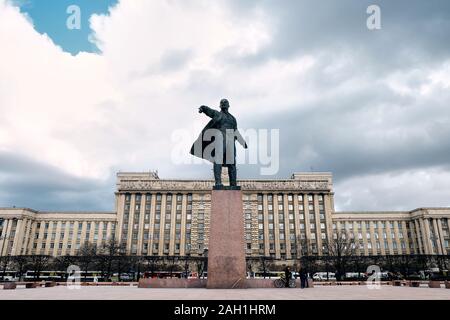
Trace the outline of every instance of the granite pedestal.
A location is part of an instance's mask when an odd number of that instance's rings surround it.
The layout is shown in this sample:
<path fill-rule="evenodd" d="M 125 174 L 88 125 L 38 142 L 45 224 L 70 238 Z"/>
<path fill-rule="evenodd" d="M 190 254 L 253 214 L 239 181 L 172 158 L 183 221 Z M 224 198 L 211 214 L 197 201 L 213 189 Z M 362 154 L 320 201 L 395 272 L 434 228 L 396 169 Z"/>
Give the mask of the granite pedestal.
<path fill-rule="evenodd" d="M 208 256 L 208 264 L 207 289 L 238 289 L 247 288 L 246 279 L 246 269 L 243 214 L 242 193 L 240 190 L 212 190 L 210 226 Z"/>

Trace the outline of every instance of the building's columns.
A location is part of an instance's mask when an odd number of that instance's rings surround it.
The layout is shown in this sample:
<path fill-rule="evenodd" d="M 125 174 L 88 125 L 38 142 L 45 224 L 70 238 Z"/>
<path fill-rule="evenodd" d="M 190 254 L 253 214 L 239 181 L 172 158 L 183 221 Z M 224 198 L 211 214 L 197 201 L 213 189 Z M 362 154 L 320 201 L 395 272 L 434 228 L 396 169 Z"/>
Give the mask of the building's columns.
<path fill-rule="evenodd" d="M 117 220 L 116 231 L 117 233 L 115 238 L 118 243 L 119 244 L 123 243 L 122 242 L 123 224 L 125 208 L 125 194 L 120 193 L 116 195 L 117 199 L 116 201 L 117 205 Z M 130 210 L 131 212 L 131 207 Z"/>
<path fill-rule="evenodd" d="M 49 220 L 49 221 L 45 223 L 47 223 L 49 224 L 48 228 L 46 230 L 44 229 L 47 234 L 47 239 L 44 240 L 45 244 L 45 248 L 44 253 L 46 255 L 50 255 L 51 253 L 50 245 L 51 241 L 51 236 L 53 228 L 53 221 Z"/>
<path fill-rule="evenodd" d="M 251 223 L 252 227 L 251 232 L 251 236 L 252 256 L 258 256 L 260 255 L 259 250 L 259 225 L 258 212 L 257 193 L 253 193 L 249 195 L 251 212 Z"/>
<path fill-rule="evenodd" d="M 306 237 L 305 241 L 306 241 L 307 248 L 306 248 L 308 252 L 312 250 L 311 244 L 312 245 L 310 222 L 309 200 L 308 198 L 309 194 L 305 193 L 303 195 L 303 200 L 305 228 L 305 233 Z M 317 243 L 317 241 L 314 242 Z"/>
<path fill-rule="evenodd" d="M 328 239 L 332 239 L 333 231 L 332 226 L 333 222 L 332 215 L 334 211 L 334 207 L 332 203 L 333 195 L 329 193 L 327 193 L 323 195 L 324 199 L 324 207 L 326 224 L 327 232 L 327 237 Z"/>
<path fill-rule="evenodd" d="M 11 255 L 21 255 L 21 250 L 24 239 L 25 231 L 24 233 L 25 227 L 26 225 L 24 220 L 23 219 L 19 219 L 18 218 L 13 242 L 13 246 L 11 251 Z"/>
<path fill-rule="evenodd" d="M 145 209 L 147 202 L 146 195 L 144 192 L 141 196 L 140 209 L 139 213 L 138 228 L 139 229 L 135 230 L 133 225 L 133 232 L 137 232 L 138 236 L 137 247 L 137 255 L 142 255 L 143 239 L 143 234 L 145 230 L 144 227 L 145 213 Z M 133 223 L 134 225 L 134 221 L 133 219 Z"/>
<path fill-rule="evenodd" d="M 364 255 L 369 255 L 368 243 L 371 243 L 372 236 L 370 233 L 370 224 L 369 226 L 369 230 L 367 230 L 366 226 L 366 222 L 368 222 L 364 220 L 362 221 L 361 222 L 361 231 L 363 239 L 364 249 Z M 371 235 L 370 236 L 370 239 L 367 239 L 367 234 Z"/>
<path fill-rule="evenodd" d="M 24 217 L 23 236 L 23 241 L 21 246 L 20 253 L 22 255 L 26 255 L 27 253 L 30 238 L 31 226 L 31 219 L 25 218 Z"/>
<path fill-rule="evenodd" d="M 83 236 L 83 225 L 80 226 L 80 221 L 76 220 L 74 220 L 73 237 L 72 235 L 71 244 L 71 249 L 70 254 L 72 255 L 76 255 L 78 250 L 77 248 L 77 244 L 80 243 L 80 248 L 81 246 L 81 239 Z M 78 240 L 78 232 L 80 232 L 80 240 Z"/>
<path fill-rule="evenodd" d="M 418 247 L 418 253 L 421 254 L 425 254 L 425 251 L 423 246 L 421 230 L 420 225 L 418 219 L 415 219 L 414 222 L 415 229 L 414 231 Z"/>
<path fill-rule="evenodd" d="M 176 239 L 175 235 L 176 231 L 176 214 L 177 194 L 173 192 L 172 196 L 171 209 L 171 220 L 170 218 L 171 223 L 169 231 L 170 236 L 169 241 L 169 255 L 171 256 L 175 255 L 175 245 Z M 207 238 L 206 235 L 206 212 L 207 210 L 205 208 L 204 219 L 204 242 L 205 244 Z"/>
<path fill-rule="evenodd" d="M 56 236 L 54 240 L 54 248 L 52 254 L 53 256 L 57 256 L 58 254 L 60 238 L 61 228 L 61 221 L 55 221 L 56 225 L 55 232 Z"/>
<path fill-rule="evenodd" d="M 421 239 L 423 244 L 424 254 L 432 254 L 431 246 L 430 243 L 429 238 L 429 234 L 427 231 L 425 218 L 420 218 L 419 221 L 421 233 Z"/>
<path fill-rule="evenodd" d="M 317 244 L 318 254 L 322 256 L 322 234 L 320 214 L 318 196 L 317 194 L 312 194 L 313 196 L 314 213 L 315 217 L 316 229 L 316 235 L 317 241 L 316 239 Z"/>
<path fill-rule="evenodd" d="M 287 260 L 291 259 L 291 249 L 290 232 L 290 228 L 289 209 L 289 205 L 288 194 L 286 193 L 284 194 L 283 195 L 283 207 L 284 211 L 285 229 L 285 244 L 286 258 Z M 292 194 L 292 199 L 292 201 L 294 197 Z M 293 205 L 293 201 L 292 202 L 292 206 Z"/>
<path fill-rule="evenodd" d="M 371 254 L 369 251 L 369 254 L 378 255 L 377 249 L 376 246 L 376 238 L 375 233 L 376 235 L 376 230 L 375 230 L 373 221 L 370 221 L 369 224 L 370 239 L 371 245 L 372 243 L 372 247 Z"/>
<path fill-rule="evenodd" d="M 397 247 L 397 254 L 401 254 L 403 251 L 402 246 L 401 248 L 401 243 L 399 233 L 399 227 L 398 225 L 399 221 L 393 221 L 394 226 L 394 230 L 395 240 Z"/>
<path fill-rule="evenodd" d="M 380 252 L 382 256 L 386 255 L 386 249 L 384 243 L 385 240 L 383 236 L 384 233 L 387 233 L 386 228 L 383 229 L 381 225 L 381 223 L 385 223 L 385 227 L 386 225 L 386 221 L 379 221 L 381 220 L 377 221 L 378 229 L 377 227 L 378 237 L 378 241 L 380 244 Z M 377 250 L 378 252 L 378 249 Z"/>
<path fill-rule="evenodd" d="M 106 228 L 106 240 L 104 240 L 106 244 L 110 239 L 114 238 L 113 237 L 112 232 L 112 223 L 113 222 L 109 221 L 104 223 L 106 223 L 106 226 L 103 227 Z M 103 239 L 102 240 L 103 242 Z"/>
<path fill-rule="evenodd" d="M 441 255 L 443 254 L 443 243 L 441 242 L 442 240 L 442 230 L 440 233 L 441 228 L 438 227 L 437 219 L 433 218 L 432 220 L 433 228 L 433 233 L 435 237 L 435 240 L 434 238 L 436 245 L 438 254 Z"/>
<path fill-rule="evenodd" d="M 275 255 L 278 260 L 280 257 L 280 238 L 279 234 L 280 234 L 279 222 L 279 218 L 278 213 L 279 215 L 278 206 L 278 193 L 273 195 L 273 203 L 274 223 L 274 227 L 275 247 Z"/>
<path fill-rule="evenodd" d="M 425 238 L 429 248 L 429 254 L 434 254 L 436 253 L 435 248 L 434 249 L 432 243 L 431 239 L 430 224 L 430 222 L 428 218 L 424 219 L 423 220 L 425 228 L 425 232 L 426 238 Z"/>
<path fill-rule="evenodd" d="M 270 256 L 270 246 L 268 222 L 268 195 L 265 193 L 263 193 L 263 207 L 264 235 L 264 251 L 265 251 L 264 255 L 266 256 Z"/>
<path fill-rule="evenodd" d="M 387 220 L 386 223 L 386 228 L 387 238 L 389 250 L 389 254 L 392 255 L 394 254 L 393 247 L 392 234 L 394 234 L 394 230 L 391 230 L 391 226 L 390 225 L 391 221 L 389 220 Z"/>
<path fill-rule="evenodd" d="M 445 245 L 444 240 L 444 234 L 442 224 L 442 219 L 436 219 L 437 223 L 437 227 L 439 240 L 442 250 L 442 254 L 447 254 Z"/>
<path fill-rule="evenodd" d="M 127 254 L 131 254 L 131 248 L 133 240 L 133 232 L 134 218 L 136 206 L 136 192 L 131 195 L 130 207 L 128 223 L 127 235 L 127 239 L 122 239 L 127 242 L 126 243 L 126 252 Z"/>
<path fill-rule="evenodd" d="M 404 241 L 406 248 L 406 254 L 411 254 L 410 241 L 409 237 L 408 236 L 408 225 L 406 221 L 401 221 L 401 229 L 403 234 L 403 238 L 402 240 Z M 411 233 L 412 235 L 412 232 Z"/>
<path fill-rule="evenodd" d="M 294 243 L 297 256 L 297 259 L 299 259 L 301 250 L 300 251 L 301 240 L 300 219 L 300 214 L 298 198 L 298 194 L 294 194 L 293 197 L 294 214 L 295 234 L 295 241 Z"/>
<path fill-rule="evenodd" d="M 65 220 L 65 228 L 63 229 L 61 225 L 61 231 L 64 232 L 63 239 L 63 243 L 62 250 L 61 254 L 63 255 L 70 254 L 70 250 L 68 248 L 69 239 L 70 235 L 70 227 L 71 221 L 69 220 Z M 72 232 L 72 236 L 73 238 L 73 234 Z"/>
<path fill-rule="evenodd" d="M 0 256 L 5 256 L 9 242 L 9 231 L 11 224 L 12 220 L 10 219 L 5 219 L 3 222 L 3 227 L 1 240 L 0 252 Z"/>
<path fill-rule="evenodd" d="M 153 254 L 154 234 L 154 228 L 156 213 L 156 193 L 152 193 L 151 196 L 151 203 L 150 214 L 150 218 L 149 241 L 149 251 L 150 255 L 155 255 Z"/>
<path fill-rule="evenodd" d="M 30 225 L 29 238 L 27 244 L 26 254 L 29 255 L 34 254 L 32 253 L 34 241 L 35 240 L 34 237 L 36 225 L 36 223 L 34 220 L 30 220 Z"/>
<path fill-rule="evenodd" d="M 165 226 L 165 219 L 166 209 L 167 197 L 167 193 L 162 193 L 161 196 L 161 212 L 160 223 L 159 246 L 158 255 L 160 256 L 164 255 L 165 239 L 164 240 Z M 196 251 L 198 251 L 198 241 L 196 244 L 197 246 Z M 198 227 L 198 221 L 197 223 L 197 229 Z"/>
<path fill-rule="evenodd" d="M 183 194 L 182 197 L 181 225 L 181 232 L 180 237 L 181 235 L 180 244 L 180 256 L 185 256 L 186 248 L 186 238 L 185 240 L 186 234 L 186 229 L 187 201 L 187 194 Z"/>

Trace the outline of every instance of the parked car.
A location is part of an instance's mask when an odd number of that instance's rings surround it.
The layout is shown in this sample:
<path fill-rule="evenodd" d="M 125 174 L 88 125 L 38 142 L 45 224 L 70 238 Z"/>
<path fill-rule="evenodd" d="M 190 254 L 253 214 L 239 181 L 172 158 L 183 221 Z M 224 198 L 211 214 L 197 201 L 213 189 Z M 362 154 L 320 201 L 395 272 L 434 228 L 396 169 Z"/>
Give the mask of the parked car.
<path fill-rule="evenodd" d="M 318 272 L 313 274 L 313 280 L 316 281 L 334 281 L 336 280 L 336 276 L 335 273 L 331 272 L 327 273 L 328 272 Z"/>
<path fill-rule="evenodd" d="M 13 271 L 5 271 L 7 272 L 0 271 L 0 281 L 9 282 L 14 282 L 19 280 L 17 272 Z"/>

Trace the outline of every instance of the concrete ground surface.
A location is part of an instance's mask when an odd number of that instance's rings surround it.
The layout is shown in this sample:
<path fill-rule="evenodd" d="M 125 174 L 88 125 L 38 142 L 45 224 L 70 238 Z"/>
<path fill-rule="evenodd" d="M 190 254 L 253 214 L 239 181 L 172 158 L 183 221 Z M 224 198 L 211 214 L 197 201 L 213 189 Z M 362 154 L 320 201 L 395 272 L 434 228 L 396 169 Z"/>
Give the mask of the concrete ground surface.
<path fill-rule="evenodd" d="M 383 286 L 379 289 L 369 289 L 365 286 L 328 286 L 305 289 L 294 288 L 272 289 L 217 290 L 199 289 L 144 289 L 135 287 L 82 287 L 78 289 L 69 289 L 63 286 L 43 288 L 26 289 L 20 286 L 14 290 L 2 290 L 0 285 L 0 300 L 369 300 L 373 299 L 386 300 L 450 300 L 450 289 L 441 288 L 441 289 L 422 287 L 418 288 L 404 287 Z"/>

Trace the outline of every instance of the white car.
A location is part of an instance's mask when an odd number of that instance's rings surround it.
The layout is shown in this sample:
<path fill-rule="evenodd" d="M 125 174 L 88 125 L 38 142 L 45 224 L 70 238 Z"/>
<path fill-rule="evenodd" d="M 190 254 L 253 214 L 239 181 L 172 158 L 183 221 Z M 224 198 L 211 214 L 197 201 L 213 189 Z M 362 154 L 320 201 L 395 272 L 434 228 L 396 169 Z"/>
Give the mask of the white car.
<path fill-rule="evenodd" d="M 313 275 L 313 280 L 318 281 L 331 281 L 336 280 L 336 278 L 335 273 L 331 272 L 328 273 L 328 278 L 326 272 L 318 272 Z"/>

